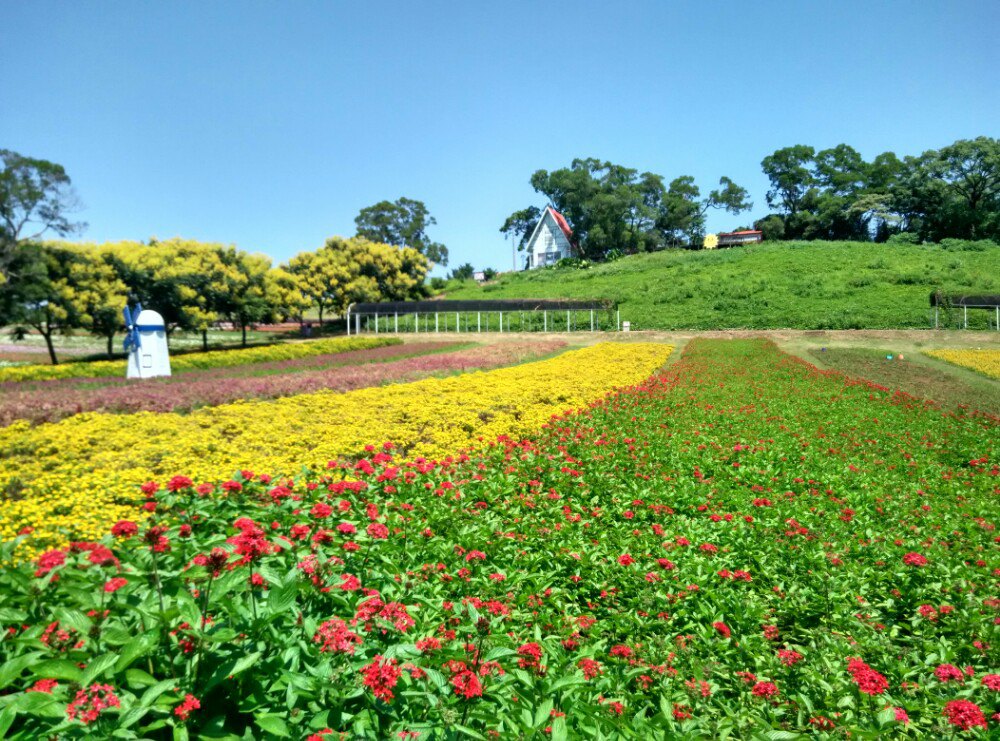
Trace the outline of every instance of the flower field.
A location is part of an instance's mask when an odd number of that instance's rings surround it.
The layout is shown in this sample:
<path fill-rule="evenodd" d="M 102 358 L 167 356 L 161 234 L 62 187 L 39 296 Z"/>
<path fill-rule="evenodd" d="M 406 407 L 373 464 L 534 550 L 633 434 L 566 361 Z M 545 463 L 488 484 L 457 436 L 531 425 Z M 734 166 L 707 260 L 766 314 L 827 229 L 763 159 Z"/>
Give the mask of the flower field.
<path fill-rule="evenodd" d="M 664 362 L 672 349 L 664 344 L 602 344 L 535 363 L 445 378 L 429 378 L 412 383 L 337 393 L 328 390 L 270 400 L 251 400 L 198 409 L 188 414 L 141 412 L 129 415 L 86 413 L 34 428 L 23 420 L 0 430 L 0 539 L 8 540 L 26 528 L 32 529 L 26 551 L 78 539 L 93 539 L 106 531 L 107 521 L 134 516 L 137 486 L 149 480 L 164 480 L 181 471 L 199 480 L 223 480 L 241 470 L 295 474 L 304 466 L 322 469 L 330 459 L 360 456 L 371 441 L 393 440 L 401 455 L 440 457 L 485 440 L 528 434 L 555 414 L 584 405 L 618 386 L 639 383 Z"/>
<path fill-rule="evenodd" d="M 386 337 L 347 337 L 290 343 L 279 343 L 271 345 L 230 350 L 220 350 L 172 356 L 170 360 L 172 373 L 181 373 L 188 371 L 287 360 L 399 344 L 402 340 Z M 0 368 L 0 383 L 72 378 L 94 378 L 112 376 L 125 376 L 126 360 L 65 363 L 58 365 L 34 365 Z"/>
<path fill-rule="evenodd" d="M 695 340 L 670 369 L 551 421 L 525 439 L 508 438 L 464 456 L 427 461 L 388 443 L 329 469 L 271 478 L 262 464 L 228 479 L 206 478 L 193 457 L 145 487 L 149 520 L 130 514 L 92 537 L 0 571 L 0 732 L 15 738 L 62 736 L 366 738 L 785 738 L 986 737 L 1000 728 L 1000 537 L 996 528 L 1000 479 L 998 421 L 985 415 L 947 415 L 915 399 L 808 365 L 763 342 Z M 642 345 L 566 354 L 547 364 L 572 358 L 591 375 L 615 358 L 647 373 L 665 354 Z M 469 376 L 497 380 L 519 368 Z M 18 544 L 4 544 L 6 561 Z"/>
<path fill-rule="evenodd" d="M 185 412 L 201 406 L 212 406 L 243 399 L 265 399 L 313 392 L 324 389 L 342 392 L 392 382 L 410 381 L 427 376 L 509 365 L 554 352 L 566 346 L 562 341 L 507 343 L 441 352 L 459 345 L 439 342 L 409 343 L 281 361 L 184 373 L 176 377 L 151 379 L 139 382 L 120 379 L 70 379 L 6 385 L 0 398 L 0 427 L 21 419 L 37 423 L 54 421 L 87 411 L 121 413 L 141 411 L 168 412 Z"/>
<path fill-rule="evenodd" d="M 963 350 L 937 350 L 925 351 L 926 355 L 977 371 L 990 377 L 1000 379 L 1000 350 L 986 349 L 967 349 Z"/>

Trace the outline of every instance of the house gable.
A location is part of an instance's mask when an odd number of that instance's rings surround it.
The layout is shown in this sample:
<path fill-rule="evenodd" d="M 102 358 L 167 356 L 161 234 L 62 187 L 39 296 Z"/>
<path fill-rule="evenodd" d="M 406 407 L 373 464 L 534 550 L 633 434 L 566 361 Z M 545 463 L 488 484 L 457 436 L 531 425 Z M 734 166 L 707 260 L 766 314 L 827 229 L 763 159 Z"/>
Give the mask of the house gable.
<path fill-rule="evenodd" d="M 572 233 L 564 217 L 549 205 L 543 213 L 531 235 L 526 246 L 528 254 L 527 267 L 532 268 L 552 264 L 563 258 L 572 256 L 575 252 L 571 239 Z"/>

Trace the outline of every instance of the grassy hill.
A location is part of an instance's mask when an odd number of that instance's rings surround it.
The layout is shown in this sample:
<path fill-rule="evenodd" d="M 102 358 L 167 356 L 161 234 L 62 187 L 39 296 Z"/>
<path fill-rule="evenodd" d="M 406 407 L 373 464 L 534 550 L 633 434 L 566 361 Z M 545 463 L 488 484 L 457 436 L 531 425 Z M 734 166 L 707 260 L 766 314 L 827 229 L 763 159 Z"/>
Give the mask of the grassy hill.
<path fill-rule="evenodd" d="M 1000 293 L 1000 247 L 984 242 L 937 245 L 878 244 L 854 242 L 775 242 L 710 251 L 673 250 L 633 256 L 588 268 L 550 268 L 507 274 L 481 287 L 469 281 L 448 285 L 446 298 L 611 298 L 620 302 L 622 316 L 638 329 L 782 328 L 829 329 L 876 328 L 926 328 L 929 320 L 929 294 L 935 289 L 959 293 Z M 969 310 L 969 328 L 988 328 L 986 312 Z"/>

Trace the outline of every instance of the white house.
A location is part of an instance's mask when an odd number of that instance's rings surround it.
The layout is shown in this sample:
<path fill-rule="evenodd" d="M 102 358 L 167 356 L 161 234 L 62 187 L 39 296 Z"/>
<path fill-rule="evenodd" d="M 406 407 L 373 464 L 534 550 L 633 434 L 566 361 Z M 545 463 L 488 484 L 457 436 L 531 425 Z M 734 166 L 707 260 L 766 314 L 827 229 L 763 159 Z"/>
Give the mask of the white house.
<path fill-rule="evenodd" d="M 564 216 L 551 206 L 547 206 L 529 238 L 526 247 L 527 255 L 525 267 L 529 269 L 552 264 L 563 258 L 574 256 L 576 251 L 572 241 L 572 231 Z"/>

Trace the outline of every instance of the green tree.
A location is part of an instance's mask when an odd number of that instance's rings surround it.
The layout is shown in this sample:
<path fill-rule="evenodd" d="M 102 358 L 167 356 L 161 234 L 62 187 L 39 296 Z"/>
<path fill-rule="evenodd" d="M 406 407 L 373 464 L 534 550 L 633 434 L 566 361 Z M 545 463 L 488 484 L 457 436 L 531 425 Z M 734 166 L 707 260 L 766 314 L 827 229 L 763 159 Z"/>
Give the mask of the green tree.
<path fill-rule="evenodd" d="M 771 182 L 771 186 L 766 195 L 767 204 L 772 208 L 778 208 L 788 215 L 794 215 L 805 208 L 808 196 L 816 183 L 812 168 L 815 152 L 812 146 L 796 145 L 778 150 L 764 158 L 761 164 L 763 170 Z"/>
<path fill-rule="evenodd" d="M 410 247 L 421 253 L 432 263 L 446 266 L 448 262 L 448 249 L 442 244 L 431 240 L 426 233 L 427 227 L 437 224 L 422 201 L 401 197 L 394 202 L 384 201 L 362 209 L 355 219 L 358 236 L 375 243 L 381 243 L 399 247 Z"/>
<path fill-rule="evenodd" d="M 25 243 L 20 246 L 9 263 L 18 280 L 10 281 L 9 290 L 4 293 L 4 313 L 8 320 L 16 323 L 12 335 L 22 339 L 30 327 L 44 338 L 52 364 L 59 364 L 53 341 L 54 335 L 87 325 L 85 301 L 81 301 L 77 280 L 86 274 L 86 259 L 78 252 L 51 244 Z"/>
<path fill-rule="evenodd" d="M 470 263 L 466 263 L 453 269 L 447 277 L 451 280 L 460 280 L 458 281 L 471 280 L 474 276 L 475 270 L 473 265 Z"/>
<path fill-rule="evenodd" d="M 87 225 L 69 220 L 69 214 L 79 205 L 69 177 L 62 166 L 45 160 L 26 157 L 10 150 L 0 149 L 0 257 L 0 284 L 5 283 L 12 275 L 11 269 L 18 247 L 33 242 L 49 232 L 63 237 L 81 230 Z"/>
<path fill-rule="evenodd" d="M 542 214 L 542 210 L 535 206 L 530 206 L 524 209 L 516 211 L 507 218 L 499 231 L 506 237 L 512 237 L 517 240 L 517 251 L 523 251 Z"/>

